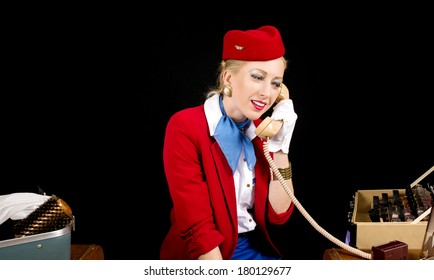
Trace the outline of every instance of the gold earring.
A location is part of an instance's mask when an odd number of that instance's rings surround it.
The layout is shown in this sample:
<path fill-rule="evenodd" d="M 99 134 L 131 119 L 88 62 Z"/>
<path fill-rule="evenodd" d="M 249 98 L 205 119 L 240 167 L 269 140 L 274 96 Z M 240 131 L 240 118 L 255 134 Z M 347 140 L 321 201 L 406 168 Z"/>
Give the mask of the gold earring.
<path fill-rule="evenodd" d="M 223 94 L 226 96 L 231 97 L 232 95 L 232 88 L 229 86 L 224 86 L 223 90 Z"/>

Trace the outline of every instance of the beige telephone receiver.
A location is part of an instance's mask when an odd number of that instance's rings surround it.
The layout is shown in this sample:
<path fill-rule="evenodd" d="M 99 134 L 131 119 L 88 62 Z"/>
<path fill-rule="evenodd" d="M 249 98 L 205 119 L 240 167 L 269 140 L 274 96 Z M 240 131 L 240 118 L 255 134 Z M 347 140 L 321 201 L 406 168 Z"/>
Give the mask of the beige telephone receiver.
<path fill-rule="evenodd" d="M 352 247 L 338 239 L 333 236 L 321 227 L 315 221 L 304 208 L 294 195 L 284 179 L 280 173 L 269 153 L 268 148 L 268 140 L 275 136 L 281 128 L 283 124 L 283 121 L 273 120 L 269 117 L 266 117 L 261 123 L 254 131 L 257 136 L 262 139 L 266 140 L 263 144 L 264 150 L 264 154 L 270 166 L 271 170 L 279 181 L 284 189 L 287 193 L 294 205 L 298 208 L 300 212 L 313 227 L 320 233 L 332 242 L 342 248 L 346 250 L 362 257 L 366 259 L 372 259 L 372 255 L 368 253 Z M 289 99 L 289 91 L 287 87 L 282 83 L 281 91 L 278 97 L 275 102 L 277 103 L 284 99 Z"/>
<path fill-rule="evenodd" d="M 282 121 L 280 121 L 272 120 L 271 117 L 266 117 L 261 123 L 254 131 L 256 135 L 262 139 L 269 139 L 275 136 L 282 126 L 283 125 Z M 282 82 L 280 93 L 275 102 L 276 104 L 282 100 L 285 99 L 289 99 L 289 91 L 287 87 Z"/>

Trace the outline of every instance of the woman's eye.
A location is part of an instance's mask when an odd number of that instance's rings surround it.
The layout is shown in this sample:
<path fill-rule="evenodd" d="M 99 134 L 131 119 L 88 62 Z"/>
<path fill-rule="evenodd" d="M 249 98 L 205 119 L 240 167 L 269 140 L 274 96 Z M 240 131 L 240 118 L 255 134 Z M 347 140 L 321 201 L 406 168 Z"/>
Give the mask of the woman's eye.
<path fill-rule="evenodd" d="M 250 75 L 255 79 L 259 80 L 263 80 L 264 78 L 260 75 L 254 74 Z"/>

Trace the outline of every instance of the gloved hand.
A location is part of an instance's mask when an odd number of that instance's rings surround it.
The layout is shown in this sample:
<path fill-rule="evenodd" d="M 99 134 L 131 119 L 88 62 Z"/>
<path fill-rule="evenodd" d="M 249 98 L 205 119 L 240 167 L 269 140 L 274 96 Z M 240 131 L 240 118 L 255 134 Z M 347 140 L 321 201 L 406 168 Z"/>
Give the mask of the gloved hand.
<path fill-rule="evenodd" d="M 276 152 L 280 150 L 287 154 L 289 151 L 289 147 L 292 136 L 297 118 L 297 114 L 295 112 L 293 107 L 293 103 L 291 99 L 283 99 L 273 108 L 273 112 L 270 118 L 274 120 L 279 120 L 283 121 L 283 125 L 276 135 L 268 141 L 268 148 L 270 152 Z"/>

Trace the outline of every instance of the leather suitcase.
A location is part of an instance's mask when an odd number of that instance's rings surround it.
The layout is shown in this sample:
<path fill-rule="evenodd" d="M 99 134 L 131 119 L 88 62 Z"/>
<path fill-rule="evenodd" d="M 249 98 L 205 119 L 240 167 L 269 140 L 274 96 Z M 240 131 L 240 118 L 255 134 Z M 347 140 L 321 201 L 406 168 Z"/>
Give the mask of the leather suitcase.
<path fill-rule="evenodd" d="M 364 258 L 362 258 L 356 255 L 341 248 L 331 248 L 324 251 L 323 260 L 364 260 Z"/>
<path fill-rule="evenodd" d="M 104 254 L 103 250 L 101 246 L 96 244 L 75 244 L 71 245 L 71 260 L 104 260 Z"/>

